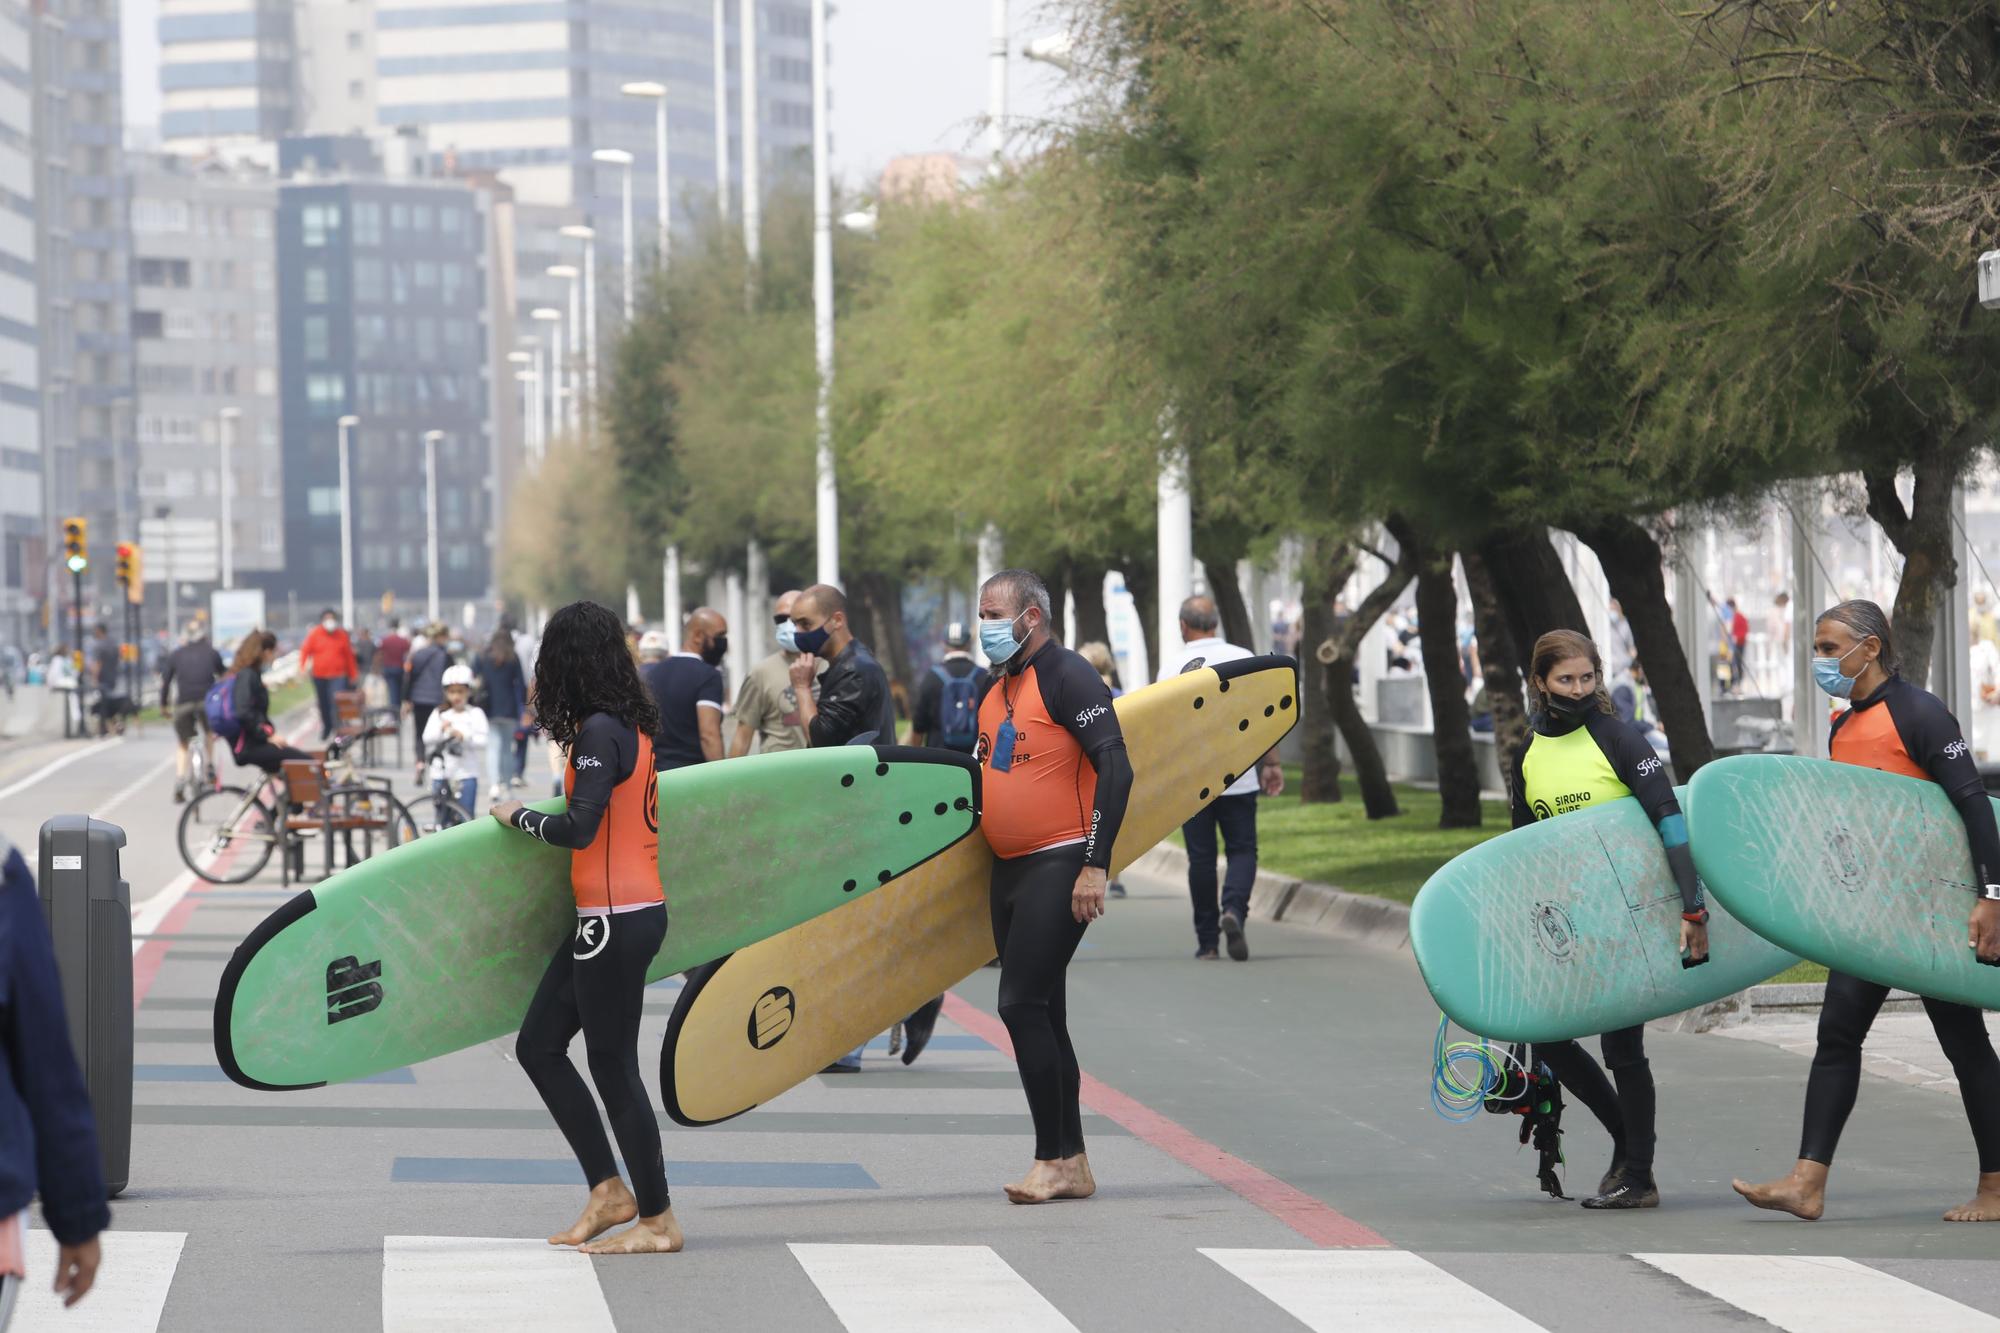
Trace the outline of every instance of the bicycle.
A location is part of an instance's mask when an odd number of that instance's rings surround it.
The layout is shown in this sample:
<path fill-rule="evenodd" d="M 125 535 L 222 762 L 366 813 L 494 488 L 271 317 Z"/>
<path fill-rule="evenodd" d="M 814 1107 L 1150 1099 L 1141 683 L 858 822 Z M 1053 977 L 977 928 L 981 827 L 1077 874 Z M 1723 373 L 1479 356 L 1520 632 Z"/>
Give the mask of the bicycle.
<path fill-rule="evenodd" d="M 294 810 L 282 773 L 267 776 L 250 787 L 219 785 L 198 793 L 184 808 L 176 834 L 183 862 L 198 877 L 210 883 L 237 884 L 249 881 L 265 868 L 273 852 L 282 848 L 289 859 L 287 874 L 303 874 L 306 829 L 294 827 L 295 818 L 339 833 L 350 866 L 376 852 L 378 837 L 384 850 L 416 839 L 419 829 L 409 810 L 382 784 L 334 781 L 335 774 L 354 772 L 337 737 L 322 768 L 327 780 L 319 796 L 309 807 Z"/>
<path fill-rule="evenodd" d="M 430 790 L 409 802 L 408 807 L 420 836 L 470 822 L 476 816 L 449 794 L 449 788 L 444 775 L 443 756 L 462 752 L 462 743 L 455 739 L 444 737 L 427 750 L 425 757 L 426 770 L 431 783 Z"/>

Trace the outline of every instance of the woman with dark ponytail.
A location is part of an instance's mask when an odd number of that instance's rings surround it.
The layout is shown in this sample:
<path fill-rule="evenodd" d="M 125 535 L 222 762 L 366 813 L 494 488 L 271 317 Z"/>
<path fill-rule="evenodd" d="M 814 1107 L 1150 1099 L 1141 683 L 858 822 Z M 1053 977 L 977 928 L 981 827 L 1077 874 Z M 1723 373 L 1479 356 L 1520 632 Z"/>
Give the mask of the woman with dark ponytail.
<path fill-rule="evenodd" d="M 1707 914 L 1687 843 L 1687 830 L 1665 764 L 1635 725 L 1619 719 L 1605 690 L 1599 650 L 1589 638 L 1567 629 L 1546 633 L 1534 644 L 1529 686 L 1533 710 L 1528 738 L 1514 754 L 1510 795 L 1514 828 L 1635 796 L 1657 829 L 1682 898 L 1681 947 L 1691 964 L 1707 960 Z M 1591 1110 L 1613 1139 L 1612 1161 L 1595 1194 L 1581 1201 L 1586 1209 L 1656 1208 L 1660 1199 L 1653 1173 L 1655 1138 L 1655 1087 L 1643 1044 L 1643 1024 L 1602 1035 L 1604 1062 L 1617 1082 L 1615 1092 L 1604 1071 L 1575 1040 L 1535 1045 L 1534 1060 L 1546 1063 L 1565 1089 Z"/>
<path fill-rule="evenodd" d="M 1965 942 L 1981 963 L 2000 964 L 2000 828 L 1960 726 L 1941 700 L 1900 676 L 1888 619 L 1877 603 L 1845 601 L 1824 612 L 1815 625 L 1812 667 L 1816 682 L 1828 696 L 1854 701 L 1834 722 L 1829 744 L 1830 759 L 1937 783 L 1944 788 L 1966 826 L 1979 890 L 1969 900 Z M 1790 1175 L 1761 1185 L 1734 1180 L 1734 1188 L 1754 1205 L 1811 1220 L 1821 1217 L 1832 1155 L 1858 1094 L 1863 1043 L 1890 988 L 1833 970 L 1829 973 L 1807 1089 L 1800 1154 Z M 1977 1150 L 1979 1175 L 1974 1198 L 1942 1215 L 1953 1222 L 2000 1221 L 2000 1066 L 1979 1010 L 1925 996 L 1923 1003 L 1941 1047 L 1953 1066 Z"/>

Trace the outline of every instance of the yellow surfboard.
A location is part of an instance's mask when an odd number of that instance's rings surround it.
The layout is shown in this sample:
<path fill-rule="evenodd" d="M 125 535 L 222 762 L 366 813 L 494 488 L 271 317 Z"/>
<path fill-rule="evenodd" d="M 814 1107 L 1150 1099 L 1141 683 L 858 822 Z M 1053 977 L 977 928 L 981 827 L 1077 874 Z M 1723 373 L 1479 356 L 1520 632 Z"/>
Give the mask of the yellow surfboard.
<path fill-rule="evenodd" d="M 728 1119 L 788 1090 L 968 976 L 995 956 L 988 901 L 992 855 L 983 837 L 970 837 L 863 898 L 700 969 L 680 995 L 662 1048 L 661 1073 L 665 1107 L 676 1122 L 693 1127 Z M 1297 664 L 1290 656 L 1263 656 L 1198 669 L 1123 696 L 1115 704 L 1135 775 L 1128 807 L 1113 854 L 1114 871 L 1129 865 L 1214 798 L 1289 731 L 1299 717 Z"/>

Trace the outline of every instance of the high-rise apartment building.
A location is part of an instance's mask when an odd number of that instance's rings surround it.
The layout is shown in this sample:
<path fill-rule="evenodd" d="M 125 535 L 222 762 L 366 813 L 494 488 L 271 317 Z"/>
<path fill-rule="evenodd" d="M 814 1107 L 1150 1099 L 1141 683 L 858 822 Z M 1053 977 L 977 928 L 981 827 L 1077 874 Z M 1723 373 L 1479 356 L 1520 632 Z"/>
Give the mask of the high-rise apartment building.
<path fill-rule="evenodd" d="M 46 477 L 41 436 L 35 205 L 37 177 L 32 69 L 37 18 L 23 0 L 0 0 L 0 185 L 6 193 L 0 195 L 0 643 L 25 651 L 40 642 L 38 609 L 49 587 L 46 572 L 48 520 L 44 510 Z"/>
<path fill-rule="evenodd" d="M 132 154 L 133 331 L 137 386 L 135 420 L 148 599 L 163 609 L 169 575 L 183 592 L 200 596 L 216 585 L 220 568 L 223 460 L 226 453 L 231 484 L 231 564 L 239 586 L 264 583 L 284 567 L 275 248 L 276 178 L 247 165 L 161 155 Z"/>
<path fill-rule="evenodd" d="M 295 78 L 298 50 L 295 38 L 294 0 L 160 0 L 158 25 L 161 48 L 161 138 L 168 150 L 191 152 L 270 141 L 297 128 Z"/>
<path fill-rule="evenodd" d="M 93 556 L 86 584 L 86 615 L 102 614 L 114 600 L 112 545 L 136 536 L 135 451 L 130 430 L 133 392 L 130 321 L 128 184 L 123 167 L 119 11 L 116 0 L 40 0 L 34 61 L 38 303 L 45 518 L 51 528 L 62 516 L 79 515 L 90 521 Z M 67 607 L 70 590 L 51 577 L 49 594 Z"/>
<path fill-rule="evenodd" d="M 496 512 L 494 335 L 490 307 L 493 195 L 465 180 L 344 173 L 290 180 L 279 187 L 276 237 L 284 479 L 285 587 L 305 605 L 337 604 L 340 592 L 340 419 L 352 415 L 350 497 L 355 598 L 370 603 L 391 591 L 404 607 L 423 607 L 427 581 L 426 433 L 436 430 L 436 508 L 441 598 L 454 603 L 491 596 Z"/>

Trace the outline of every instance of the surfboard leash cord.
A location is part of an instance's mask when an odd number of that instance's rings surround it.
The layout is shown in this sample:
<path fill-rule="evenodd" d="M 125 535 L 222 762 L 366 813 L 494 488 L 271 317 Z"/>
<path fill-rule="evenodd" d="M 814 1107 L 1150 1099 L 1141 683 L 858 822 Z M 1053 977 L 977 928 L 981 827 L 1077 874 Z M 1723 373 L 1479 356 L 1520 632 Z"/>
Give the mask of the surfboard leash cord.
<path fill-rule="evenodd" d="M 1537 1149 L 1537 1184 L 1552 1197 L 1566 1200 L 1557 1170 L 1564 1162 L 1561 1145 L 1562 1096 L 1559 1083 L 1545 1063 L 1528 1064 L 1529 1048 L 1521 1042 L 1499 1049 L 1482 1036 L 1468 1041 L 1451 1041 L 1448 1017 L 1441 1012 L 1434 1040 L 1431 1098 L 1435 1112 L 1448 1121 L 1465 1124 L 1485 1112 L 1521 1116 L 1518 1143 Z"/>

